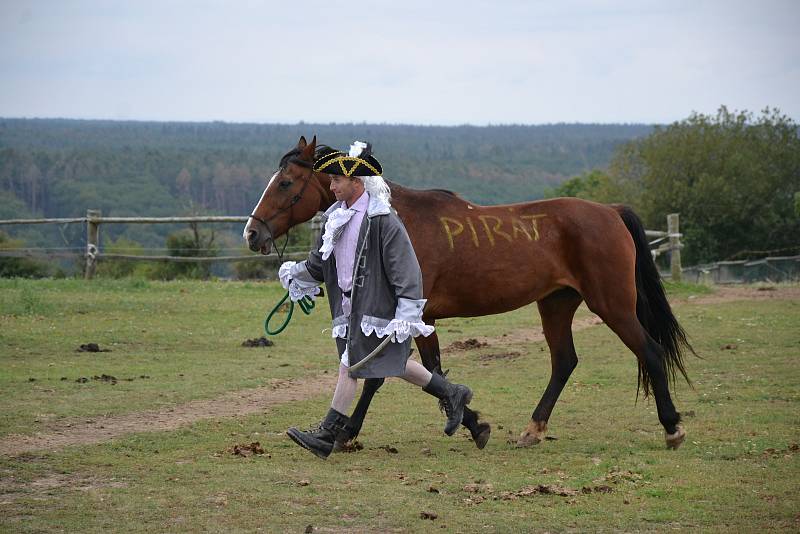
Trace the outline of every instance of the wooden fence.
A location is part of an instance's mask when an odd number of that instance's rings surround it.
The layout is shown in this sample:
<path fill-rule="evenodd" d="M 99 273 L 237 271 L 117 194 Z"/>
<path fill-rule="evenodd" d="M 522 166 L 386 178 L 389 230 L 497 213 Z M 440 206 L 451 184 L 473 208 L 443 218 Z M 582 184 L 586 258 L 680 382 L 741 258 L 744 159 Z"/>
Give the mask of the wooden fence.
<path fill-rule="evenodd" d="M 134 261 L 163 261 L 205 263 L 210 262 L 273 261 L 272 256 L 268 257 L 254 254 L 231 256 L 211 256 L 205 257 L 128 255 L 102 252 L 99 245 L 100 239 L 100 225 L 116 223 L 133 224 L 198 223 L 247 223 L 248 216 L 197 216 L 175 217 L 103 217 L 100 211 L 89 209 L 85 217 L 75 218 L 24 219 L 0 220 L 0 225 L 35 224 L 86 224 L 87 240 L 84 254 L 85 264 L 84 275 L 87 280 L 93 278 L 98 259 L 122 259 Z M 646 230 L 647 238 L 655 238 L 650 243 L 653 256 L 657 257 L 663 253 L 670 252 L 670 273 L 672 280 L 681 281 L 681 272 L 679 220 L 679 214 L 669 214 L 667 218 L 668 231 Z M 316 242 L 316 238 L 321 230 L 320 219 L 318 214 L 310 223 L 312 230 L 312 241 L 309 246 Z M 32 256 L 30 252 L 7 249 L 1 252 L 0 256 Z M 308 256 L 306 252 L 283 255 L 289 259 L 302 259 Z M 49 256 L 57 255 L 50 252 Z"/>

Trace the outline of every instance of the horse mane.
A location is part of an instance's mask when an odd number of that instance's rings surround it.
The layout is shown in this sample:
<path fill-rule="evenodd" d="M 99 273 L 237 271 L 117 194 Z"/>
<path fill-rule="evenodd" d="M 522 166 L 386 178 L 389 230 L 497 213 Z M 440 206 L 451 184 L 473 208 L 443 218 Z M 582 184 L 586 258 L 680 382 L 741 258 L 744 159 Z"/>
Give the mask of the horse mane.
<path fill-rule="evenodd" d="M 437 188 L 433 189 L 422 190 L 425 192 L 437 192 L 441 193 L 457 198 L 462 198 L 459 194 L 449 190 Z"/>
<path fill-rule="evenodd" d="M 296 147 L 281 157 L 279 165 L 283 170 L 293 159 L 298 157 L 301 153 L 302 149 Z M 315 150 L 314 161 L 318 160 L 322 157 L 331 153 L 336 152 L 336 150 L 327 145 L 321 145 L 323 144 L 317 146 Z"/>

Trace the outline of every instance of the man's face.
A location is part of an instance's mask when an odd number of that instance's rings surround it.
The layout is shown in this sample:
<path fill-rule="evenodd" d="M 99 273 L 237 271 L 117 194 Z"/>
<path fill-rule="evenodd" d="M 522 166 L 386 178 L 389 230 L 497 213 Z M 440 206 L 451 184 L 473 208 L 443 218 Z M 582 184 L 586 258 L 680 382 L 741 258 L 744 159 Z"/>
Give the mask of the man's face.
<path fill-rule="evenodd" d="M 363 183 L 359 178 L 351 178 L 341 175 L 331 175 L 330 189 L 334 194 L 337 200 L 342 201 L 349 207 L 360 197 L 364 190 Z"/>

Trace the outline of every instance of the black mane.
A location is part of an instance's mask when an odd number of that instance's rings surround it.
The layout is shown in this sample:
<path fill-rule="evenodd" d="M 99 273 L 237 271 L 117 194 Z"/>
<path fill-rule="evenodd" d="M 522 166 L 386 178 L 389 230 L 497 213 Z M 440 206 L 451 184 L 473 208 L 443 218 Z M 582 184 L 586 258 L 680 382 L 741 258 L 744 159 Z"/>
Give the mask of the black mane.
<path fill-rule="evenodd" d="M 454 197 L 461 198 L 460 195 L 450 190 L 434 188 L 435 189 L 430 189 L 426 190 L 426 191 L 443 193 Z"/>
<path fill-rule="evenodd" d="M 285 168 L 290 163 L 296 163 L 306 167 L 310 166 L 310 163 L 299 159 L 302 149 L 296 147 L 285 154 L 281 159 L 279 165 L 281 169 Z M 316 161 L 325 155 L 338 151 L 326 145 L 318 145 L 315 150 L 314 161 Z"/>

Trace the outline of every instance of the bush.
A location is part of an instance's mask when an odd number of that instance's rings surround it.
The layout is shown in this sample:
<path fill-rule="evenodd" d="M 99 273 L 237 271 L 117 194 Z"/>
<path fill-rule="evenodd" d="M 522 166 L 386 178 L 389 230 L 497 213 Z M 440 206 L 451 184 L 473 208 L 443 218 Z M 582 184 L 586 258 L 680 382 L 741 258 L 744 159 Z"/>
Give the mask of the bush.
<path fill-rule="evenodd" d="M 234 264 L 234 272 L 237 279 L 242 280 L 251 279 L 272 280 L 277 279 L 277 273 L 280 265 L 277 256 L 273 255 L 268 258 L 260 257 L 261 258 L 245 261 L 240 261 Z"/>
<path fill-rule="evenodd" d="M 214 242 L 215 236 L 213 231 L 200 231 L 196 224 L 192 224 L 190 229 L 184 230 L 170 234 L 167 238 L 166 243 L 170 256 L 193 257 L 199 257 L 216 256 L 218 250 Z M 177 262 L 165 262 L 159 264 L 150 271 L 149 276 L 153 278 L 166 280 L 177 279 L 206 279 L 210 277 L 211 263 Z"/>
<path fill-rule="evenodd" d="M 96 276 L 101 277 L 112 278 L 116 279 L 137 276 L 142 276 L 146 274 L 147 270 L 146 265 L 136 260 L 113 258 L 102 258 L 97 261 Z M 103 247 L 103 252 L 114 254 L 139 255 L 143 254 L 143 248 L 141 244 L 133 240 L 124 237 L 120 237 L 115 241 L 111 240 L 107 240 Z"/>
<path fill-rule="evenodd" d="M 48 267 L 45 263 L 30 258 L 10 257 L 0 257 L 0 277 L 11 277 L 40 278 L 48 275 Z M 22 248 L 24 244 L 23 240 L 11 239 L 5 232 L 0 232 L 0 251 L 3 251 Z"/>

